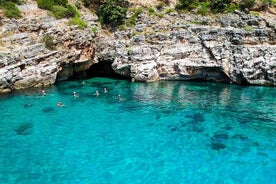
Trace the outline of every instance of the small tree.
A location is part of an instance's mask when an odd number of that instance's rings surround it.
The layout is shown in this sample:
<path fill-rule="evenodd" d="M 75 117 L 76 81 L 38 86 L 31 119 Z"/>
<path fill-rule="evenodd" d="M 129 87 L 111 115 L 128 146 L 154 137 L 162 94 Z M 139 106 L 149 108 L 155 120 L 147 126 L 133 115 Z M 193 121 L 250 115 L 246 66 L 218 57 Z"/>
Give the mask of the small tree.
<path fill-rule="evenodd" d="M 124 23 L 126 16 L 128 4 L 128 2 L 124 0 L 107 0 L 101 5 L 100 5 L 98 10 L 97 13 L 99 17 L 99 19 L 102 24 L 109 25 L 116 27 Z"/>

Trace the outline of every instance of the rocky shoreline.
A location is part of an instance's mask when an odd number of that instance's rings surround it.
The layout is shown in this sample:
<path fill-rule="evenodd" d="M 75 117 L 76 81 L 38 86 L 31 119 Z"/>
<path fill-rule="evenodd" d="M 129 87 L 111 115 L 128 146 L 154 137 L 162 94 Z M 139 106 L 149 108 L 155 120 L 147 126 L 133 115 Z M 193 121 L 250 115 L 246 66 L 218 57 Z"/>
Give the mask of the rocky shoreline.
<path fill-rule="evenodd" d="M 24 14 L 22 19 L 3 19 L 0 31 L 0 93 L 26 88 L 47 86 L 53 84 L 57 81 L 74 77 L 78 78 L 90 76 L 93 68 L 101 63 L 101 67 L 97 68 L 102 73 L 113 73 L 130 79 L 134 81 L 144 81 L 148 82 L 162 80 L 201 80 L 252 85 L 276 86 L 276 15 L 270 14 L 257 16 L 236 11 L 235 14 L 228 14 L 205 17 L 191 14 L 179 14 L 175 12 L 170 12 L 161 17 L 150 15 L 146 12 L 139 15 L 135 26 L 111 32 L 102 30 L 97 17 L 89 12 L 81 12 L 84 20 L 88 23 L 89 27 L 81 30 L 69 25 L 67 19 L 57 20 L 48 15 L 47 11 L 38 9 L 36 4 L 27 4 L 19 7 Z M 45 43 L 45 36 L 49 36 L 55 47 L 49 49 Z"/>

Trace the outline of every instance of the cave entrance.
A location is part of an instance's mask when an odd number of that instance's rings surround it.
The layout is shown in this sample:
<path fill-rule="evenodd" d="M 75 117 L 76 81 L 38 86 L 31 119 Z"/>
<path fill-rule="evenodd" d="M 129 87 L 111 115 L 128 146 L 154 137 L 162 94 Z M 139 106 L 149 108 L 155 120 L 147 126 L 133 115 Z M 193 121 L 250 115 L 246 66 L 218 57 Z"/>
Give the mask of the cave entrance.
<path fill-rule="evenodd" d="M 73 76 L 70 77 L 71 80 L 87 78 L 100 77 L 112 78 L 119 79 L 126 79 L 128 80 L 130 78 L 117 74 L 112 68 L 112 62 L 105 61 L 101 61 L 101 62 L 91 65 L 89 69 L 88 70 L 74 73 Z"/>
<path fill-rule="evenodd" d="M 104 77 L 120 79 L 128 79 L 127 77 L 120 75 L 115 72 L 112 67 L 112 62 L 102 61 L 101 62 L 94 64 L 85 72 L 87 72 L 87 76 L 88 78 L 97 77 Z"/>

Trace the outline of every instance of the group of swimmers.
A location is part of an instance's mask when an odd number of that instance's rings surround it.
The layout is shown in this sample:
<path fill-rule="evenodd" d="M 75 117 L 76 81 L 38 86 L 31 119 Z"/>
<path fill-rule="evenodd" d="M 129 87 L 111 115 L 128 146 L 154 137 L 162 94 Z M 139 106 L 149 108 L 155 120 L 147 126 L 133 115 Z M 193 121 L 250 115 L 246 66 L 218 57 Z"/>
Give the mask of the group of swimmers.
<path fill-rule="evenodd" d="M 58 107 L 65 107 L 65 106 L 60 100 L 57 104 Z M 42 96 L 45 96 L 46 95 L 46 91 L 44 90 L 42 90 L 41 93 Z M 96 96 L 99 96 L 100 94 L 98 90 L 95 90 L 97 91 L 93 94 Z M 73 94 L 74 97 L 79 97 L 79 94 L 78 96 L 77 92 L 74 91 Z M 104 88 L 104 93 L 108 93 L 108 92 L 107 88 Z M 122 99 L 121 95 L 118 95 L 119 100 L 121 101 L 123 98 Z"/>

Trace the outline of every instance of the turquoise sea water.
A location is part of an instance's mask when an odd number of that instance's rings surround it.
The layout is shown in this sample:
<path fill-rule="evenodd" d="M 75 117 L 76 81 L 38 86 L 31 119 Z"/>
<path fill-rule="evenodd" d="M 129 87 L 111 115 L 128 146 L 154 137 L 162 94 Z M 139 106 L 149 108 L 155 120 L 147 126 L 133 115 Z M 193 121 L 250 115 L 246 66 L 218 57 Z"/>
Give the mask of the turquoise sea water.
<path fill-rule="evenodd" d="M 40 95 L 40 90 L 36 89 L 18 92 L 14 94 L 0 96 L 0 183 L 44 184 L 48 183 L 67 184 L 114 184 L 136 184 L 141 183 L 145 184 L 228 183 L 276 183 L 276 88 L 264 87 L 244 87 L 232 85 L 202 82 L 168 82 L 146 83 L 133 83 L 126 81 L 103 78 L 87 79 L 83 85 L 80 81 L 63 82 L 46 89 L 47 96 Z M 56 107 L 57 101 L 61 101 L 66 107 Z M 73 90 L 78 93 L 80 97 L 73 97 Z M 98 97 L 94 95 L 96 89 L 101 93 Z M 104 88 L 108 88 L 108 93 L 103 93 Z"/>

